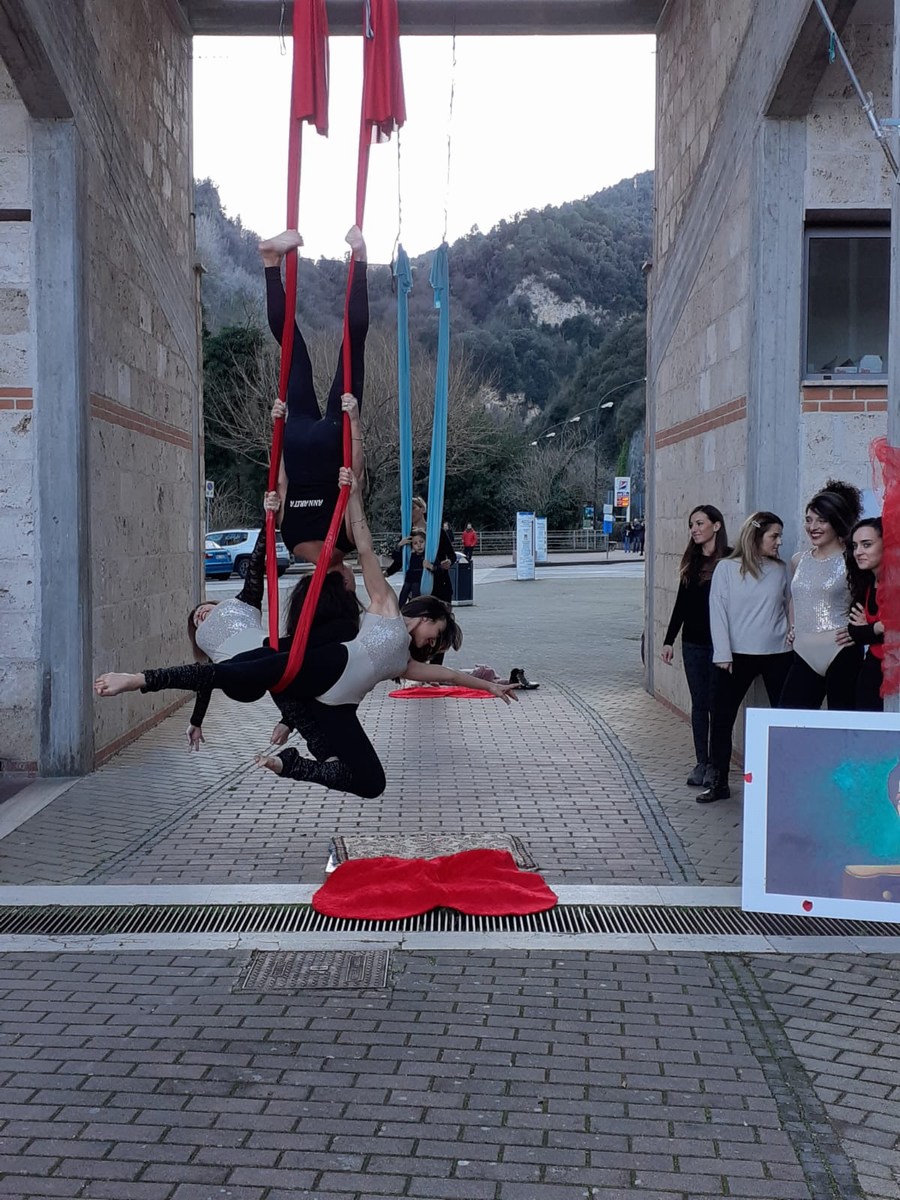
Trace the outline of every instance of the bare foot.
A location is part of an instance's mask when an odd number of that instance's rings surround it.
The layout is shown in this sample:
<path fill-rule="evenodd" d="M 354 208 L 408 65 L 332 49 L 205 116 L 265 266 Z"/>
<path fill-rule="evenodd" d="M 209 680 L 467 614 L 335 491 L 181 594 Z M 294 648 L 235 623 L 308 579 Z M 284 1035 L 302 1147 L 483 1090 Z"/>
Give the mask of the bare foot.
<path fill-rule="evenodd" d="M 366 261 L 367 254 L 365 241 L 362 232 L 355 224 L 348 232 L 345 237 L 345 241 L 349 244 L 352 250 L 354 259 L 358 261 Z"/>
<path fill-rule="evenodd" d="M 281 758 L 277 756 L 270 756 L 261 754 L 256 756 L 256 765 L 262 768 L 267 769 L 275 774 L 281 776 L 283 769 L 283 763 Z"/>
<path fill-rule="evenodd" d="M 103 697 L 111 697 L 127 691 L 139 690 L 143 683 L 143 675 L 111 672 L 100 675 L 95 681 L 94 690 L 97 695 Z"/>
<path fill-rule="evenodd" d="M 279 266 L 285 254 L 302 246 L 303 240 L 299 233 L 293 230 L 286 230 L 280 234 L 270 239 L 260 242 L 258 248 L 265 266 Z"/>

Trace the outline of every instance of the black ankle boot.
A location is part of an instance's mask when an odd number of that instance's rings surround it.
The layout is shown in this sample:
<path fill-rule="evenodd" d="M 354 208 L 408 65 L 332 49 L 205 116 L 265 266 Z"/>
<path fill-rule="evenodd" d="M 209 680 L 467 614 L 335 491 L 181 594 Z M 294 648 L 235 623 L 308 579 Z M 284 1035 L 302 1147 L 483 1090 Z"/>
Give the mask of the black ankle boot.
<path fill-rule="evenodd" d="M 697 795 L 696 802 L 703 804 L 730 798 L 731 795 L 730 788 L 727 783 L 714 782 L 711 786 Z"/>

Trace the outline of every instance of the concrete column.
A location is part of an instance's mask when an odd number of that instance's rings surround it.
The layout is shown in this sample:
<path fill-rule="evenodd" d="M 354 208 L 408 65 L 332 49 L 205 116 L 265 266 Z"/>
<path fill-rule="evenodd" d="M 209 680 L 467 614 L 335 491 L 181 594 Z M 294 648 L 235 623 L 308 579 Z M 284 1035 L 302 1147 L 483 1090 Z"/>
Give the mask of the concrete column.
<path fill-rule="evenodd" d="M 750 283 L 752 344 L 747 412 L 747 510 L 771 509 L 784 519 L 786 549 L 793 553 L 799 533 L 799 470 L 792 465 L 799 463 L 801 407 L 800 402 L 804 224 L 804 176 L 806 164 L 806 132 L 804 120 L 763 120 L 755 138 L 751 224 Z"/>
<path fill-rule="evenodd" d="M 34 412 L 37 453 L 37 493 L 36 536 L 40 577 L 39 652 L 41 683 L 40 774 L 61 776 L 86 773 L 93 768 L 93 730 L 90 679 L 92 645 L 88 437 L 89 403 L 85 269 L 83 172 L 80 141 L 73 121 L 36 120 L 32 123 L 34 262 L 35 397 Z"/>

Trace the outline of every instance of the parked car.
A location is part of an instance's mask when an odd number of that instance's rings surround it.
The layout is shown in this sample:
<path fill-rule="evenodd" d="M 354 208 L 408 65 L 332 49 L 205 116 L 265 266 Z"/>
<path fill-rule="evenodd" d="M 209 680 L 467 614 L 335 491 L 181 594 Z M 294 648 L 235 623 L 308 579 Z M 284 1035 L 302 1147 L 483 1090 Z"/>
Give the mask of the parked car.
<path fill-rule="evenodd" d="M 206 538 L 205 543 L 204 558 L 205 574 L 206 578 L 229 578 L 232 573 L 232 559 L 230 554 L 210 538 Z"/>
<path fill-rule="evenodd" d="M 259 529 L 240 528 L 220 531 L 210 531 L 207 536 L 216 543 L 230 555 L 233 570 L 242 578 L 246 576 L 249 559 L 257 540 Z M 283 575 L 290 565 L 290 555 L 280 533 L 276 532 L 276 557 L 278 576 Z"/>

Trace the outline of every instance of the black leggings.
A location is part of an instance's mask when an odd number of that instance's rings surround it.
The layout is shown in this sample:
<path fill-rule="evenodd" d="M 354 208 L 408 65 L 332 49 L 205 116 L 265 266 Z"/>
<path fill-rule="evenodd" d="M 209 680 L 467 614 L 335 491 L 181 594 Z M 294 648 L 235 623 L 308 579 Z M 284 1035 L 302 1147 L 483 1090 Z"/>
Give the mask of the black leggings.
<path fill-rule="evenodd" d="M 314 700 L 338 681 L 347 663 L 346 645 L 331 643 L 307 650 L 300 672 L 286 689 L 273 696 L 288 725 L 299 730 L 319 762 L 303 758 L 295 751 L 283 753 L 284 775 L 370 798 L 381 795 L 386 784 L 383 768 L 358 719 L 355 705 L 326 705 Z M 176 667 L 145 670 L 145 693 L 170 689 L 201 691 L 217 688 L 241 704 L 255 702 L 280 680 L 286 666 L 288 654 L 263 648 L 246 652 L 222 663 L 197 663 Z M 337 755 L 338 762 L 323 761 Z"/>
<path fill-rule="evenodd" d="M 861 648 L 852 644 L 843 648 L 833 659 L 824 676 L 818 674 L 795 651 L 789 674 L 786 679 L 779 703 L 780 707 L 790 709 L 819 709 L 824 699 L 830 711 L 840 710 L 851 711 L 855 710 L 857 681 L 861 664 Z"/>
<path fill-rule="evenodd" d="M 711 737 L 710 741 L 711 761 L 721 783 L 727 782 L 732 750 L 733 727 L 741 705 L 751 685 L 758 676 L 762 677 L 770 703 L 774 708 L 777 704 L 791 664 L 792 652 L 758 655 L 734 653 L 731 673 L 713 665 Z"/>
<path fill-rule="evenodd" d="M 338 497 L 338 472 L 343 463 L 343 425 L 341 398 L 343 392 L 343 342 L 327 402 L 325 414 L 321 414 L 315 390 L 312 365 L 306 344 L 295 321 L 293 349 L 287 391 L 288 414 L 284 432 L 283 457 L 288 486 L 281 526 L 282 536 L 289 549 L 294 550 L 303 543 L 325 541 Z M 361 410 L 365 375 L 365 344 L 369 322 L 366 262 L 355 262 L 348 309 L 351 352 L 351 390 Z M 267 312 L 270 328 L 280 345 L 282 339 L 285 315 L 285 294 L 279 267 L 266 267 Z M 338 548 L 346 552 L 353 546 L 342 526 L 338 539 Z"/>

